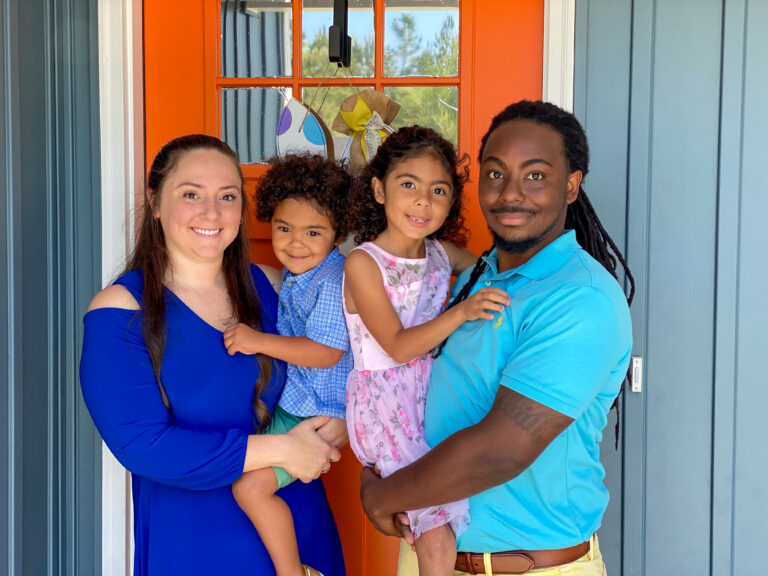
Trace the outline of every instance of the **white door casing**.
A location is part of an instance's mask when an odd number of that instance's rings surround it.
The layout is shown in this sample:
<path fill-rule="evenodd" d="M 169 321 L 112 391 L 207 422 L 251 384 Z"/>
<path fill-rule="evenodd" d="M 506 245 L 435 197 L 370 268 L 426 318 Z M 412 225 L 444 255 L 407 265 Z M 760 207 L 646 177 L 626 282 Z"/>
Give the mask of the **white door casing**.
<path fill-rule="evenodd" d="M 121 269 L 132 246 L 134 199 L 142 197 L 144 188 L 143 77 L 142 34 L 142 2 L 138 0 L 98 0 L 99 63 L 99 103 L 101 150 L 102 285 L 106 286 L 112 282 Z M 102 442 L 102 575 L 127 576 L 132 574 L 132 512 L 129 474 L 117 461 Z"/>

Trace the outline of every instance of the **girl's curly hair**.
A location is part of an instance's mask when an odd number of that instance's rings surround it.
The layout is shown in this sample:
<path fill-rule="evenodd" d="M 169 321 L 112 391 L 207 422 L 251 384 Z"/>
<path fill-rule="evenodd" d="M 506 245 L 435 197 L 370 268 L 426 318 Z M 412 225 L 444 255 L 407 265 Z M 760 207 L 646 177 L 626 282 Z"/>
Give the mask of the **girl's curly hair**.
<path fill-rule="evenodd" d="M 335 231 L 336 240 L 342 240 L 348 235 L 350 227 L 349 209 L 352 178 L 345 166 L 317 155 L 306 155 L 291 154 L 271 159 L 269 169 L 258 181 L 256 188 L 256 216 L 259 221 L 267 222 L 271 220 L 278 203 L 289 198 L 311 202 L 324 214 L 328 216 Z"/>
<path fill-rule="evenodd" d="M 449 212 L 444 223 L 430 238 L 450 241 L 458 245 L 466 245 L 469 233 L 464 224 L 465 220 L 462 202 L 462 192 L 469 175 L 468 156 L 459 157 L 453 145 L 432 129 L 419 126 L 402 127 L 389 136 L 378 149 L 353 186 L 351 213 L 352 228 L 355 232 L 354 240 L 356 244 L 374 240 L 388 227 L 384 206 L 376 201 L 373 194 L 372 181 L 374 177 L 384 182 L 396 165 L 403 161 L 428 154 L 439 160 L 452 177 L 453 199 Z"/>

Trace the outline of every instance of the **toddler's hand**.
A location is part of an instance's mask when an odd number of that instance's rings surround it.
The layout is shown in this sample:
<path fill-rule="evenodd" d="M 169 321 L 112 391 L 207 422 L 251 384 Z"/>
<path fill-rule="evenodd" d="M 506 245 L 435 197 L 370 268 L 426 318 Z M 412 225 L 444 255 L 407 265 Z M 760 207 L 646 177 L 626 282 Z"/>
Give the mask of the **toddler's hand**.
<path fill-rule="evenodd" d="M 317 432 L 324 441 L 335 446 L 337 449 L 342 447 L 349 441 L 346 421 L 343 419 L 332 417 L 327 423 L 317 429 Z"/>
<path fill-rule="evenodd" d="M 495 317 L 493 313 L 503 311 L 504 307 L 510 303 L 510 299 L 507 293 L 500 289 L 499 288 L 482 288 L 456 306 L 460 307 L 466 321 L 470 321 L 478 319 L 486 319 L 491 320 Z"/>
<path fill-rule="evenodd" d="M 251 355 L 259 353 L 258 341 L 261 333 L 242 323 L 237 323 L 226 328 L 223 334 L 224 344 L 229 355 L 233 355 L 237 352 Z"/>

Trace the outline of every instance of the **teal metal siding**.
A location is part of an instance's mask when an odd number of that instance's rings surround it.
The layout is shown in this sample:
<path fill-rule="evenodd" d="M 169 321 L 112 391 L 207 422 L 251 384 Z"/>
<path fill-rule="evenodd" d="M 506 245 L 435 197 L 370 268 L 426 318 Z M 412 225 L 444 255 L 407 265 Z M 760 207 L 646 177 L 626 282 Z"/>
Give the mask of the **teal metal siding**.
<path fill-rule="evenodd" d="M 765 375 L 768 371 L 768 341 L 762 328 L 768 320 L 768 282 L 763 225 L 768 206 L 764 172 L 768 157 L 768 4 L 762 0 L 654 0 L 580 0 L 577 4 L 575 110 L 586 125 L 593 153 L 593 172 L 605 171 L 602 180 L 590 175 L 587 189 L 609 221 L 625 209 L 627 255 L 639 289 L 634 307 L 635 354 L 645 356 L 645 388 L 642 394 L 626 393 L 622 461 L 618 463 L 602 449 L 609 478 L 621 478 L 622 491 L 612 490 L 614 497 L 600 533 L 610 574 L 713 574 L 757 574 L 768 530 L 768 489 L 762 413 L 768 401 Z M 616 191 L 623 186 L 627 197 Z"/>
<path fill-rule="evenodd" d="M 96 0 L 0 0 L 0 41 L 3 47 L 0 74 L 3 152 L 0 158 L 2 235 L 0 243 L 0 318 L 4 319 L 0 345 L 4 394 L 0 402 L 3 427 L 1 498 L 9 505 L 0 507 L 0 574 L 100 574 L 100 444 L 80 397 L 77 370 L 82 314 L 99 283 L 100 239 Z"/>

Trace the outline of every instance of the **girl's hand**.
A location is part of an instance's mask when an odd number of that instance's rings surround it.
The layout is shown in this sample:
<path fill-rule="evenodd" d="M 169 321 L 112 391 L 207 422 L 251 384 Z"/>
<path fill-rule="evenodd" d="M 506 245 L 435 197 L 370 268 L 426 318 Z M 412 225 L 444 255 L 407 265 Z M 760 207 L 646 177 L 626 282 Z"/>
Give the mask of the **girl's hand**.
<path fill-rule="evenodd" d="M 317 433 L 326 442 L 333 445 L 337 448 L 343 447 L 349 440 L 346 421 L 343 419 L 332 417 L 328 422 L 317 429 Z"/>
<path fill-rule="evenodd" d="M 509 295 L 501 289 L 489 287 L 490 288 L 483 288 L 455 306 L 460 309 L 463 316 L 466 321 L 470 321 L 478 319 L 484 319 L 491 320 L 495 318 L 493 313 L 503 311 L 504 307 L 510 304 L 510 300 Z"/>
<path fill-rule="evenodd" d="M 230 356 L 238 352 L 251 355 L 256 354 L 260 352 L 259 341 L 262 333 L 253 329 L 243 323 L 237 323 L 226 328 L 223 334 L 224 344 Z"/>
<path fill-rule="evenodd" d="M 336 447 L 323 440 L 317 430 L 327 424 L 330 418 L 326 416 L 317 416 L 305 420 L 284 434 L 287 445 L 284 454 L 284 461 L 279 463 L 290 475 L 306 483 L 313 480 L 329 470 L 331 463 L 340 460 L 340 452 Z"/>

